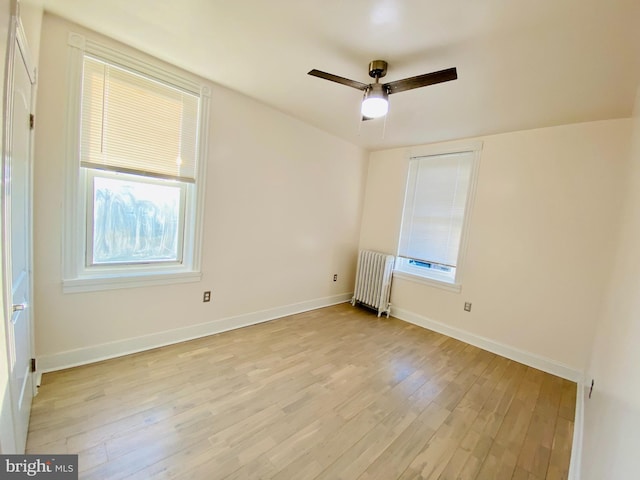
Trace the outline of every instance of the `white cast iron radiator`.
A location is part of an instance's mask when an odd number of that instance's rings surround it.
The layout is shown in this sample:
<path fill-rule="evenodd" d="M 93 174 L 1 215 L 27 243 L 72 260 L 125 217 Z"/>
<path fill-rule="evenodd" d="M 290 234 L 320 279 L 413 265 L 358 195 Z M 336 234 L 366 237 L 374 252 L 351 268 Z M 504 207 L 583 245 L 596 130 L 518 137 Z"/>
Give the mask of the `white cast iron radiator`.
<path fill-rule="evenodd" d="M 389 317 L 391 303 L 389 304 L 391 285 L 395 256 L 373 251 L 360 250 L 358 259 L 354 295 L 351 302 L 353 306 L 358 302 L 377 310 L 379 318 L 383 312 Z"/>

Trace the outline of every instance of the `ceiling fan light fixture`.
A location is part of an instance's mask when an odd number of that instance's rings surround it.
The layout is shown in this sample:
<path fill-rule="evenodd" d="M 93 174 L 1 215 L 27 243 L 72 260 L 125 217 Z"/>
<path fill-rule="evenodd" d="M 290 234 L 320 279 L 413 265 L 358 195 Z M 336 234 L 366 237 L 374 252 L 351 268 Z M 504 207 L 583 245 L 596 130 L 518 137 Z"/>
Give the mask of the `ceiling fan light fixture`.
<path fill-rule="evenodd" d="M 393 94 L 457 79 L 457 71 L 455 67 L 381 84 L 378 81 L 387 74 L 387 62 L 382 60 L 375 60 L 369 63 L 369 76 L 375 79 L 375 83 L 367 84 L 314 69 L 308 72 L 309 75 L 341 84 L 365 92 L 361 107 L 361 112 L 364 120 L 382 117 L 386 115 L 389 109 L 388 96 Z"/>
<path fill-rule="evenodd" d="M 388 99 L 388 94 L 383 85 L 377 83 L 370 86 L 365 92 L 361 108 L 361 112 L 364 117 L 371 118 L 378 118 L 384 116 L 388 113 L 389 106 Z"/>

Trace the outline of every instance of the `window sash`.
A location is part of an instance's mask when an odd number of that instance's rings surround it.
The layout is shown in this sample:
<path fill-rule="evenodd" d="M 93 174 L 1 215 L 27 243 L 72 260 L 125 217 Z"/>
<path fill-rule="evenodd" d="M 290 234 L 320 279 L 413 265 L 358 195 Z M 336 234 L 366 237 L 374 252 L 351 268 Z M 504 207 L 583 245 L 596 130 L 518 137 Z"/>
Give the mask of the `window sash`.
<path fill-rule="evenodd" d="M 410 162 L 398 255 L 404 258 L 456 268 L 458 263 L 467 203 L 471 182 L 474 152 L 467 151 L 412 158 Z"/>

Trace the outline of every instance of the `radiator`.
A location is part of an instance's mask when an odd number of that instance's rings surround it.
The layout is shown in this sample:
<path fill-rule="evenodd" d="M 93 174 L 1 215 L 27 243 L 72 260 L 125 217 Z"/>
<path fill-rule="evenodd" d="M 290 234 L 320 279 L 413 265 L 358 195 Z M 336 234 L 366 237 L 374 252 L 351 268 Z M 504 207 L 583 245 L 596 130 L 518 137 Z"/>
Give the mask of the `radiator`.
<path fill-rule="evenodd" d="M 391 286 L 392 275 L 394 264 L 395 256 L 367 250 L 360 250 L 358 258 L 355 289 L 351 303 L 355 306 L 356 302 L 360 303 L 377 310 L 379 318 L 383 312 L 389 317 L 391 303 L 389 303 Z"/>

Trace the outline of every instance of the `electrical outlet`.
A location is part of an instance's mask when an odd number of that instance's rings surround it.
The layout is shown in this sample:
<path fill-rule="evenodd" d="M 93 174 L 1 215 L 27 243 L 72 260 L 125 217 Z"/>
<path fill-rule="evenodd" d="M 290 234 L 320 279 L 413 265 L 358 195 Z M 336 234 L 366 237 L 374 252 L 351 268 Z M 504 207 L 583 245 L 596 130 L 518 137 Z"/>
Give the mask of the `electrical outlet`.
<path fill-rule="evenodd" d="M 203 302 L 210 302 L 211 300 L 211 291 L 205 291 L 203 295 Z"/>
<path fill-rule="evenodd" d="M 464 310 L 468 312 L 472 311 L 471 310 L 472 304 L 471 302 L 465 302 L 464 305 Z"/>
<path fill-rule="evenodd" d="M 334 282 L 336 282 L 338 278 L 338 275 L 336 274 L 334 274 L 333 279 Z"/>

